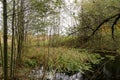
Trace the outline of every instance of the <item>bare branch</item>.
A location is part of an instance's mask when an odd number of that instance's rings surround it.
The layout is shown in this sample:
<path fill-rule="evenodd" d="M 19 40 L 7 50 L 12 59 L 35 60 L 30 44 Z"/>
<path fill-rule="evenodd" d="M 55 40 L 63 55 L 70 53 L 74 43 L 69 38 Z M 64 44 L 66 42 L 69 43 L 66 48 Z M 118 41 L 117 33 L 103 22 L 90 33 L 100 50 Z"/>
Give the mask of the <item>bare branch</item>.
<path fill-rule="evenodd" d="M 99 29 L 103 24 L 116 17 L 120 15 L 120 13 L 119 13 L 117 14 L 116 14 L 106 19 L 101 23 L 98 25 L 98 26 L 93 32 L 90 36 L 90 37 L 94 35 Z"/>
<path fill-rule="evenodd" d="M 114 21 L 111 27 L 112 33 L 112 37 L 114 40 L 114 27 L 119 20 L 120 18 L 120 13 L 118 16 Z"/>

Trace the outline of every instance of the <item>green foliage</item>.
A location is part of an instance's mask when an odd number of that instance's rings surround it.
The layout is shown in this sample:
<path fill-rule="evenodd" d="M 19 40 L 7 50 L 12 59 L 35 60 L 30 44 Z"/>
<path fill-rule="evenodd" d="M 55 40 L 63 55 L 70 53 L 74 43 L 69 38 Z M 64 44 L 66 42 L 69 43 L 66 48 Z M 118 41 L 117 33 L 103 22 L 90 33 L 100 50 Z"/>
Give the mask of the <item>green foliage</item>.
<path fill-rule="evenodd" d="M 79 21 L 79 26 L 78 24 L 77 28 L 71 30 L 73 31 L 70 32 L 79 31 L 76 33 L 80 36 L 77 37 L 85 36 L 83 37 L 90 36 L 92 33 L 101 22 L 107 18 L 118 13 L 119 13 L 120 8 L 119 7 L 118 2 L 119 4 L 119 0 L 83 0 L 82 3 L 81 8 L 81 12 L 79 13 L 79 17 L 77 18 Z M 102 33 L 101 29 L 99 29 L 98 34 L 97 32 L 92 40 L 91 38 L 91 42 L 94 38 L 99 38 Z M 110 24 L 111 26 L 111 22 L 113 23 L 112 19 L 111 21 L 110 21 L 102 26 L 102 29 L 104 25 L 110 26 L 106 29 L 111 29 Z"/>
<path fill-rule="evenodd" d="M 89 72 L 92 68 L 91 65 L 92 67 L 91 63 L 94 64 L 99 64 L 103 59 L 100 55 L 96 54 L 92 54 L 87 52 L 87 51 L 83 49 L 84 50 L 79 51 L 79 49 L 74 49 L 72 48 L 68 49 L 64 49 L 66 50 L 62 49 L 62 51 L 58 51 L 57 50 L 56 55 L 55 57 L 57 58 L 53 59 L 52 60 L 52 56 L 49 61 L 49 66 L 54 67 L 60 71 L 69 71 L 67 72 L 71 71 L 73 72 L 76 71 L 80 71 L 89 70 Z M 61 52 L 63 51 L 64 53 Z M 54 60 L 56 61 L 53 61 Z"/>
<path fill-rule="evenodd" d="M 90 70 L 92 70 L 92 66 L 91 63 L 94 64 L 99 64 L 103 58 L 100 55 L 96 54 L 89 53 L 88 51 L 84 49 L 82 50 L 83 49 L 68 48 L 62 47 L 58 47 L 60 48 L 50 48 L 49 50 L 49 54 L 48 52 L 48 48 L 42 48 L 38 49 L 38 53 L 33 47 L 32 52 L 31 50 L 28 54 L 24 54 L 24 59 L 23 57 L 24 63 L 27 67 L 34 67 L 42 63 L 43 65 L 46 60 L 47 60 L 49 69 L 55 69 L 61 72 L 62 71 L 67 71 L 65 72 L 69 71 L 67 72 L 72 71 L 72 72 L 76 71 L 80 71 L 82 72 L 86 70 L 92 71 Z"/>
<path fill-rule="evenodd" d="M 95 53 L 97 54 L 93 53 L 95 54 L 91 54 L 89 58 L 92 64 L 99 64 L 104 58 L 105 57 L 101 57 L 99 54 Z"/>
<path fill-rule="evenodd" d="M 61 7 L 59 6 L 63 4 L 62 0 L 57 0 L 55 1 L 54 2 L 55 6 Z"/>
<path fill-rule="evenodd" d="M 50 9 L 51 11 L 50 7 L 51 8 L 49 4 L 47 4 L 51 2 L 47 0 L 39 0 L 41 1 L 35 0 L 31 0 L 33 8 L 40 14 L 42 14 L 40 16 L 42 17 L 46 15 L 47 11 L 48 13 Z"/>
<path fill-rule="evenodd" d="M 24 61 L 24 65 L 25 67 L 34 68 L 37 64 L 36 60 L 34 59 L 28 59 Z"/>
<path fill-rule="evenodd" d="M 80 42 L 78 42 L 76 37 L 69 36 L 65 36 L 61 38 L 60 44 L 61 46 L 72 47 L 77 47 L 79 45 L 76 45 Z"/>
<path fill-rule="evenodd" d="M 29 21 L 33 23 L 30 23 L 30 29 L 32 33 L 36 34 L 47 33 L 47 29 L 49 32 L 49 29 L 53 26 L 59 26 L 55 24 L 58 24 L 53 20 L 56 18 L 60 15 L 59 9 L 62 4 L 63 4 L 61 0 L 31 0 L 31 5 L 30 3 L 31 7 L 31 15 L 29 15 L 29 19 L 30 17 L 31 21 Z"/>

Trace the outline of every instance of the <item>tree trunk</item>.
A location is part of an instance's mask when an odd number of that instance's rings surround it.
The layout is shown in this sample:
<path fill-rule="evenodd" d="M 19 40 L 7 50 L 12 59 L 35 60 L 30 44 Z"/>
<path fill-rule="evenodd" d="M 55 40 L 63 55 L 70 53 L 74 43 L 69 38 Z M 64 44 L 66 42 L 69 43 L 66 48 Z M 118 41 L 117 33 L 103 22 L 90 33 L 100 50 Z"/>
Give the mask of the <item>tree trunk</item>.
<path fill-rule="evenodd" d="M 13 60 L 14 56 L 13 58 L 14 54 L 14 25 L 15 13 L 15 0 L 13 0 L 13 9 L 12 22 L 12 38 L 11 51 L 11 57 L 10 70 L 10 77 L 12 80 L 14 76 L 13 73 L 13 63 L 14 61 Z"/>
<path fill-rule="evenodd" d="M 8 80 L 8 63 L 7 50 L 7 44 L 8 46 L 7 41 L 7 0 L 3 0 L 3 30 L 4 28 L 3 33 L 3 38 L 4 50 L 3 48 L 4 52 L 4 80 Z"/>
<path fill-rule="evenodd" d="M 17 62 L 20 62 L 18 63 L 17 63 L 20 67 L 21 63 L 22 59 L 21 61 L 21 55 L 23 51 L 23 47 L 24 37 L 24 9 L 23 11 L 24 5 L 24 0 L 21 0 L 20 3 L 20 7 L 18 4 L 18 11 L 19 13 L 20 10 L 20 14 L 18 13 L 18 22 L 17 33 Z"/>

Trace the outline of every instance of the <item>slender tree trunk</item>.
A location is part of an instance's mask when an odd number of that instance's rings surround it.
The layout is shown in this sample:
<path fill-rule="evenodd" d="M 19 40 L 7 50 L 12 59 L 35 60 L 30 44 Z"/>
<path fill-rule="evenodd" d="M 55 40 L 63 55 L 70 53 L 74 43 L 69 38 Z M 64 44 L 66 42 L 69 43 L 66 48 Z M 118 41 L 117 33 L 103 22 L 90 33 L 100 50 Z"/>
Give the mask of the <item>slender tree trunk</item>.
<path fill-rule="evenodd" d="M 1 39 L 0 40 L 0 47 L 1 59 L 2 69 L 3 71 L 4 66 L 3 63 L 4 63 L 3 60 L 4 62 L 3 56 L 3 52 L 2 48 Z"/>
<path fill-rule="evenodd" d="M 13 60 L 14 56 L 13 58 L 14 54 L 14 22 L 15 10 L 15 0 L 13 0 L 13 9 L 12 22 L 12 38 L 11 51 L 11 58 L 10 71 L 10 76 L 12 80 L 14 76 L 13 75 L 13 63 L 14 61 Z"/>
<path fill-rule="evenodd" d="M 3 30 L 4 28 L 3 35 L 3 40 L 4 48 L 3 46 L 4 50 L 3 48 L 4 52 L 4 80 L 8 80 L 8 63 L 7 50 L 7 44 L 8 46 L 7 41 L 7 0 L 3 0 Z"/>
<path fill-rule="evenodd" d="M 28 26 L 29 20 L 28 20 L 25 26 L 25 32 L 24 37 L 25 45 L 27 45 L 28 39 L 28 35 L 27 37 L 28 33 Z"/>
<path fill-rule="evenodd" d="M 21 14 L 18 14 L 18 29 L 17 27 L 18 31 L 17 35 L 18 33 L 17 38 L 18 38 L 17 41 L 17 62 L 18 62 L 20 63 L 16 63 L 20 66 L 22 60 L 21 59 L 21 55 L 23 51 L 23 47 L 24 37 L 24 9 L 23 11 L 24 5 L 24 0 L 21 0 L 20 3 L 20 8 L 18 5 L 18 12 L 19 10 Z"/>

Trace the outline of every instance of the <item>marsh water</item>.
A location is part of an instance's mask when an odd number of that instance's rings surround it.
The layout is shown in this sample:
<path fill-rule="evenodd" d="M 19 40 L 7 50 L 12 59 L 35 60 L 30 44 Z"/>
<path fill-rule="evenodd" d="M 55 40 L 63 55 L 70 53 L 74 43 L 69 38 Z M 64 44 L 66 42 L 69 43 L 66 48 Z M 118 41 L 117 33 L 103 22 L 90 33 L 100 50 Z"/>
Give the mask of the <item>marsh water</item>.
<path fill-rule="evenodd" d="M 70 74 L 66 72 L 57 72 L 54 70 L 50 70 L 52 71 L 46 71 L 45 74 L 45 79 L 48 80 L 83 80 L 83 76 L 81 72 L 77 72 L 73 74 L 72 73 Z M 44 74 L 43 67 L 42 67 L 38 70 L 32 70 L 29 76 L 31 79 L 40 80 L 41 80 Z"/>
<path fill-rule="evenodd" d="M 118 56 L 114 58 L 109 60 L 106 58 L 102 63 L 97 65 L 93 65 L 94 72 L 93 70 L 93 72 L 91 71 L 80 72 L 79 70 L 77 73 L 77 71 L 73 73 L 69 72 L 58 72 L 55 70 L 51 70 L 44 72 L 44 70 L 43 66 L 42 65 L 39 69 L 35 70 L 36 69 L 31 70 L 30 75 L 29 73 L 29 78 L 32 80 L 41 80 L 43 76 L 43 75 L 45 72 L 45 76 L 46 80 L 120 80 L 120 56 L 119 58 Z"/>

